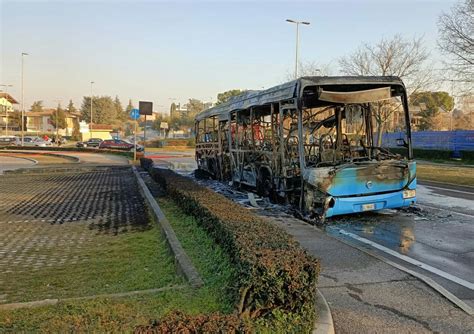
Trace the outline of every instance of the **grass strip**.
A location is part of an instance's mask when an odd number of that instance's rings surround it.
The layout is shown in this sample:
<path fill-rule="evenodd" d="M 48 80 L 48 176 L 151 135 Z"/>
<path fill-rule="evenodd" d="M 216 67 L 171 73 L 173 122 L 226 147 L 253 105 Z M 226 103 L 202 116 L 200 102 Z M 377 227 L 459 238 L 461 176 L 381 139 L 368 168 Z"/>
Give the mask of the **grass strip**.
<path fill-rule="evenodd" d="M 12 333 L 23 332 L 38 332 L 42 333 L 61 332 L 130 332 L 138 325 L 150 323 L 173 312 L 179 311 L 188 314 L 214 313 L 212 312 L 229 313 L 233 311 L 232 304 L 225 294 L 225 287 L 231 283 L 235 274 L 229 261 L 220 247 L 215 244 L 205 231 L 200 228 L 194 218 L 184 214 L 171 200 L 164 198 L 159 200 L 162 209 L 173 227 L 183 246 L 205 281 L 205 286 L 197 290 L 190 287 L 178 290 L 116 298 L 101 297 L 92 299 L 61 302 L 57 305 L 10 311 L 0 311 L 0 332 Z M 137 236 L 127 240 L 133 244 L 131 248 L 146 253 L 148 247 L 155 248 L 154 263 L 157 271 L 162 271 L 169 263 L 156 254 L 156 247 L 160 248 L 165 245 L 157 229 L 157 227 L 149 231 L 136 233 L 153 234 L 153 240 L 142 239 Z M 114 274 L 115 279 L 124 282 L 130 282 L 128 278 L 137 280 L 139 286 L 145 287 L 148 279 L 129 276 L 134 274 L 143 276 L 143 271 L 138 269 L 142 261 L 135 262 L 129 251 L 122 253 L 123 263 L 122 275 Z M 101 274 L 96 272 L 94 277 L 90 276 L 91 284 L 100 283 L 105 278 L 97 277 Z M 125 293 L 132 286 L 122 284 L 118 290 Z M 103 254 L 116 253 L 109 247 Z M 74 281 L 75 273 L 70 273 L 69 278 Z M 131 273 L 127 274 L 123 272 L 127 267 Z M 177 278 L 181 284 L 185 283 L 183 279 Z M 151 256 L 143 254 L 144 259 Z"/>
<path fill-rule="evenodd" d="M 462 167 L 439 166 L 435 165 L 429 165 L 417 164 L 417 178 L 421 180 L 434 181 L 444 183 L 449 183 L 453 184 L 462 185 L 474 186 L 474 168 Z"/>

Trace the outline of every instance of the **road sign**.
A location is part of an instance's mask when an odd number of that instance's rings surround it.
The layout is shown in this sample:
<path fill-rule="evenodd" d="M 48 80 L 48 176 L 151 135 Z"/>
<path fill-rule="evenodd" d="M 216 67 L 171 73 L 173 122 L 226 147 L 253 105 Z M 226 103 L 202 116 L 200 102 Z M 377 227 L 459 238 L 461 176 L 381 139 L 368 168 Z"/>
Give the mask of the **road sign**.
<path fill-rule="evenodd" d="M 144 101 L 139 101 L 139 106 L 140 114 L 143 115 L 152 115 L 153 104 L 152 102 Z"/>
<path fill-rule="evenodd" d="M 130 112 L 130 116 L 133 120 L 137 120 L 140 116 L 139 109 L 132 109 Z"/>

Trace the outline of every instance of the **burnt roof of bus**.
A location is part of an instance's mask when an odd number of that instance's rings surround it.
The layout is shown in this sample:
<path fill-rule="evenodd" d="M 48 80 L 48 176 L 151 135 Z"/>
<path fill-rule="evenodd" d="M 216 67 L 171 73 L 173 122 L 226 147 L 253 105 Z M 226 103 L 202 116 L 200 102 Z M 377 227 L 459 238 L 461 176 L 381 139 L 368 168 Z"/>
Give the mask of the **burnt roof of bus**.
<path fill-rule="evenodd" d="M 255 106 L 259 106 L 275 102 L 301 97 L 305 88 L 311 86 L 352 86 L 371 87 L 396 86 L 400 86 L 404 88 L 404 84 L 400 78 L 393 76 L 311 76 L 309 77 L 302 77 L 292 81 L 264 90 L 255 90 L 247 91 L 231 98 L 226 102 L 217 106 L 208 109 L 198 114 L 195 118 L 197 121 L 214 116 L 225 115 L 231 111 L 242 110 Z"/>

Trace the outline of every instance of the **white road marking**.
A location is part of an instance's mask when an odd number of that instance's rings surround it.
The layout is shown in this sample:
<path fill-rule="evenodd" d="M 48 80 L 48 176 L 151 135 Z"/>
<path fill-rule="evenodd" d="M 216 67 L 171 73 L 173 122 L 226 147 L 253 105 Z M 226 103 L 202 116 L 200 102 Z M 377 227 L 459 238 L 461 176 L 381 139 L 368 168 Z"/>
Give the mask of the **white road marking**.
<path fill-rule="evenodd" d="M 458 277 L 445 272 L 422 262 L 401 254 L 395 251 L 374 242 L 365 238 L 359 236 L 353 233 L 347 232 L 342 229 L 333 228 L 336 230 L 343 235 L 344 235 L 369 245 L 384 252 L 421 268 L 453 282 L 463 286 L 471 290 L 474 290 L 474 283 L 465 280 Z"/>

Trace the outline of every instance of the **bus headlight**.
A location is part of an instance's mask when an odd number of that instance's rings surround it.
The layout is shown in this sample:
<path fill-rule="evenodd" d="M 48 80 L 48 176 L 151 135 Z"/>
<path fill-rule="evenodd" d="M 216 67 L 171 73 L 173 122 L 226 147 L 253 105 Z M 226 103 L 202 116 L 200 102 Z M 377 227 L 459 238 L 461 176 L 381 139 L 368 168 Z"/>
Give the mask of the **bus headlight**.
<path fill-rule="evenodd" d="M 403 199 L 405 199 L 412 198 L 416 196 L 416 190 L 404 190 L 403 193 Z"/>

